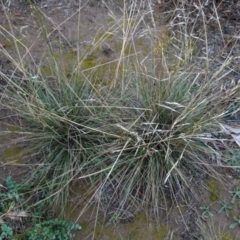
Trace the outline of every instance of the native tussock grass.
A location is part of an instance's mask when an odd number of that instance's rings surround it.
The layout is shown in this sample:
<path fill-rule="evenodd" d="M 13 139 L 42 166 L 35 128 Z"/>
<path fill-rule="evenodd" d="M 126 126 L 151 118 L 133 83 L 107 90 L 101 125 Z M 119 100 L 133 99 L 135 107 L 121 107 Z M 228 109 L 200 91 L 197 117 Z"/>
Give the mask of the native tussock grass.
<path fill-rule="evenodd" d="M 219 124 L 229 111 L 229 99 L 239 98 L 239 85 L 223 92 L 221 85 L 222 72 L 228 65 L 230 60 L 225 61 L 214 73 L 208 71 L 209 62 L 206 56 L 206 69 L 199 69 L 194 62 L 197 52 L 194 53 L 195 40 L 188 31 L 189 18 L 184 22 L 177 24 L 178 19 L 173 19 L 161 33 L 154 28 L 157 24 L 149 2 L 147 13 L 153 23 L 153 28 L 140 31 L 138 26 L 145 23 L 137 3 L 123 9 L 123 16 L 112 29 L 118 27 L 122 35 L 122 48 L 107 82 L 101 83 L 97 74 L 102 65 L 98 63 L 81 72 L 84 59 L 78 52 L 71 74 L 62 67 L 63 60 L 56 56 L 44 28 L 42 32 L 46 50 L 44 65 L 50 69 L 50 75 L 43 71 L 42 62 L 35 64 L 34 71 L 30 70 L 21 55 L 18 40 L 14 35 L 14 29 L 7 30 L 1 27 L 1 33 L 7 35 L 15 44 L 15 49 L 18 54 L 18 61 L 7 49 L 1 48 L 1 53 L 10 59 L 15 67 L 12 75 L 0 73 L 5 83 L 1 92 L 1 104 L 3 108 L 11 110 L 21 122 L 15 143 L 24 145 L 26 149 L 25 161 L 31 163 L 28 180 L 34 188 L 49 192 L 49 197 L 53 197 L 56 205 L 67 202 L 72 182 L 85 178 L 91 185 L 92 199 L 99 200 L 105 208 L 115 206 L 115 209 L 125 209 L 129 206 L 149 206 L 157 212 L 161 202 L 170 196 L 173 201 L 186 198 L 186 189 L 190 189 L 192 181 L 195 177 L 210 174 L 217 177 L 216 163 L 210 158 L 218 152 L 208 143 L 215 140 L 211 133 L 219 130 Z M 126 45 L 134 46 L 139 30 L 149 42 L 148 54 L 141 60 L 137 50 L 126 55 Z M 43 26 L 44 16 L 35 8 L 38 23 Z M 33 59 L 32 51 L 21 42 L 21 49 L 25 49 L 25 54 Z M 177 11 L 182 11 L 178 5 Z M 105 38 L 100 39 L 104 42 Z"/>
<path fill-rule="evenodd" d="M 199 239 L 204 240 L 208 240 L 206 239 L 212 240 L 229 239 L 237 239 L 239 237 L 237 233 L 237 235 L 236 238 L 234 238 L 233 234 L 228 230 L 226 226 L 221 226 L 216 223 L 210 219 L 207 222 L 207 223 L 200 221 L 197 223 L 199 231 L 199 235 L 200 235 Z"/>

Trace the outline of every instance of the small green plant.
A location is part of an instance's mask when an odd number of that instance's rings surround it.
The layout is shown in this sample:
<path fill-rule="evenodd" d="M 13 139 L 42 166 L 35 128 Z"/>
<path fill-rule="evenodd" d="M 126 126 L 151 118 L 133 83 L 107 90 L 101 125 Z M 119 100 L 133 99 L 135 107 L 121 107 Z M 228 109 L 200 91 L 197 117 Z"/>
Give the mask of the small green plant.
<path fill-rule="evenodd" d="M 24 193 L 26 190 L 29 194 L 29 189 L 25 188 L 24 184 L 19 184 L 13 180 L 9 175 L 5 181 L 5 186 L 1 186 L 3 189 L 0 194 L 0 240 L 20 240 L 24 239 L 33 240 L 68 240 L 74 236 L 72 232 L 81 229 L 80 225 L 61 219 L 47 219 L 50 213 L 46 214 L 47 209 L 46 206 L 46 202 L 44 201 L 38 204 L 34 208 L 29 205 L 30 203 Z M 23 224 L 28 228 L 27 232 L 24 227 L 21 231 L 21 229 L 16 229 L 14 222 L 19 221 L 25 223 Z M 47 202 L 48 206 L 52 203 Z M 28 211 L 24 210 L 28 209 Z"/>
<path fill-rule="evenodd" d="M 204 206 L 200 206 L 200 210 L 202 210 L 202 215 L 200 216 L 205 217 L 207 215 L 211 217 L 215 216 L 214 215 L 210 210 L 210 206 L 202 205 Z"/>
<path fill-rule="evenodd" d="M 225 202 L 221 203 L 222 207 L 218 210 L 218 214 L 222 214 L 220 213 L 225 212 L 226 216 L 229 217 L 229 211 L 233 209 L 233 208 L 228 202 Z"/>
<path fill-rule="evenodd" d="M 116 213 L 115 212 L 111 218 L 110 217 L 110 222 L 114 224 L 118 223 L 121 218 L 121 213 L 117 212 Z"/>
<path fill-rule="evenodd" d="M 1 207 L 1 203 L 2 204 L 4 204 L 4 202 L 5 198 L 6 199 L 8 203 L 13 202 L 20 202 L 22 200 L 22 196 L 19 192 L 22 186 L 14 181 L 11 176 L 8 176 L 5 181 L 5 186 L 6 184 L 5 190 L 7 191 L 4 191 L 0 192 L 0 197 L 3 201 L 3 202 L 0 202 L 0 206 Z M 0 209 L 0 213 L 1 212 L 1 208 Z M 3 205 L 2 206 L 3 207 Z"/>
<path fill-rule="evenodd" d="M 230 191 L 228 192 L 232 194 L 232 198 L 231 203 L 234 204 L 236 199 L 236 198 L 240 198 L 240 191 L 238 187 L 234 190 L 232 191 Z"/>
<path fill-rule="evenodd" d="M 80 225 L 60 219 L 49 219 L 51 220 L 44 221 L 37 224 L 29 231 L 26 234 L 28 240 L 67 240 L 73 237 L 74 235 L 70 232 L 72 231 L 81 229 Z"/>
<path fill-rule="evenodd" d="M 14 216 L 19 215 L 19 212 L 22 212 L 23 208 L 21 204 L 22 204 L 23 200 L 23 196 L 20 192 L 20 189 L 23 187 L 21 186 L 23 185 L 19 184 L 12 179 L 11 176 L 8 176 L 5 180 L 5 187 L 3 187 L 3 191 L 0 192 L 0 219 L 3 223 L 3 219 L 7 218 L 9 216 Z"/>
<path fill-rule="evenodd" d="M 13 231 L 11 227 L 4 223 L 2 223 L 1 226 L 1 231 L 0 240 L 11 239 L 12 239 L 13 235 Z"/>
<path fill-rule="evenodd" d="M 235 221 L 235 223 L 232 223 L 229 227 L 229 229 L 233 229 L 237 226 L 239 225 L 240 227 L 240 217 L 238 217 L 234 216 L 233 218 Z"/>
<path fill-rule="evenodd" d="M 231 158 L 227 161 L 227 165 L 229 166 L 233 166 L 237 168 L 234 169 L 238 172 L 240 171 L 240 153 L 238 151 L 234 151 L 232 155 L 231 154 Z"/>

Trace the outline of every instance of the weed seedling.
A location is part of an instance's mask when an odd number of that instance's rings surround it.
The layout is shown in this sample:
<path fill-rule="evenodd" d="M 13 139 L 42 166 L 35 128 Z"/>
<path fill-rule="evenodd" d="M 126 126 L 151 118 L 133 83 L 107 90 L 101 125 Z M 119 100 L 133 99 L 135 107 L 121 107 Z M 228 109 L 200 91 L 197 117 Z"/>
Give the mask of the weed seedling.
<path fill-rule="evenodd" d="M 210 210 L 210 208 L 209 210 L 210 206 L 208 206 L 202 205 L 204 206 L 200 206 L 200 208 L 203 212 L 202 213 L 202 217 L 206 216 L 207 215 L 211 217 L 215 216 L 214 215 Z"/>
<path fill-rule="evenodd" d="M 113 213 L 115 214 L 111 217 L 110 222 L 114 224 L 118 223 L 121 218 L 121 214 L 119 212 L 117 213 Z"/>
<path fill-rule="evenodd" d="M 9 175 L 5 181 L 4 191 L 0 192 L 0 240 L 6 240 L 11 239 L 18 240 L 22 239 L 35 240 L 40 240 L 44 239 L 53 240 L 70 240 L 74 235 L 72 232 L 82 229 L 80 225 L 72 223 L 72 222 L 57 218 L 51 219 L 47 219 L 43 218 L 43 215 L 47 216 L 44 211 L 45 205 L 39 203 L 38 208 L 34 209 L 30 208 L 29 207 L 22 190 L 27 191 L 29 189 L 24 189 L 24 185 L 16 183 Z M 28 217 L 28 222 L 24 220 L 24 225 L 27 225 L 28 230 L 22 229 L 20 228 L 16 229 L 14 220 L 19 220 L 23 221 L 23 217 Z M 25 209 L 29 208 L 29 212 L 27 213 Z"/>
<path fill-rule="evenodd" d="M 0 230 L 1 235 L 0 236 L 0 240 L 7 239 L 11 239 L 12 236 L 13 238 L 13 231 L 11 227 L 4 223 L 2 223 L 1 226 L 1 232 Z"/>
<path fill-rule="evenodd" d="M 229 191 L 229 194 L 230 192 L 233 196 L 231 202 L 233 205 L 235 202 L 236 198 L 240 198 L 240 189 L 239 191 L 238 187 L 233 191 Z"/>
<path fill-rule="evenodd" d="M 240 217 L 236 217 L 236 215 L 233 219 L 235 220 L 235 223 L 231 224 L 229 227 L 229 229 L 233 229 L 238 225 L 240 225 Z"/>
<path fill-rule="evenodd" d="M 75 235 L 70 232 L 73 231 L 79 230 L 82 228 L 77 224 L 60 219 L 51 219 L 49 220 L 43 221 L 37 224 L 31 229 L 26 233 L 27 239 L 32 240 L 40 240 L 44 239 L 53 240 L 57 239 L 62 240 L 66 240 L 70 239 Z"/>
<path fill-rule="evenodd" d="M 234 208 L 227 202 L 224 202 L 220 204 L 223 206 L 219 209 L 218 214 L 222 214 L 220 213 L 225 212 L 226 216 L 229 217 L 229 211 Z"/>
<path fill-rule="evenodd" d="M 236 171 L 239 172 L 240 172 L 240 153 L 238 151 L 234 151 L 234 152 L 231 157 L 227 162 L 227 165 L 230 166 L 234 166 Z"/>

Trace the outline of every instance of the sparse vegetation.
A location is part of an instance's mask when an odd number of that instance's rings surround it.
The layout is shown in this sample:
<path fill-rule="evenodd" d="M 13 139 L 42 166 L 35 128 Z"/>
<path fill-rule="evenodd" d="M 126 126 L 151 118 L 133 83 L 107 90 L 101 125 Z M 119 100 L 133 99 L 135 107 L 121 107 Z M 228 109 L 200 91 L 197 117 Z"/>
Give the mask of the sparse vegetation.
<path fill-rule="evenodd" d="M 7 11 L 5 10 L 6 17 L 10 23 L 10 29 L 0 26 L 0 33 L 9 41 L 13 43 L 16 57 L 4 47 L 0 47 L 0 53 L 9 59 L 13 66 L 13 74 L 0 73 L 3 84 L 0 94 L 1 108 L 11 113 L 14 124 L 7 123 L 8 130 L 1 131 L 1 137 L 7 137 L 13 134 L 9 127 L 18 127 L 14 134 L 14 143 L 21 151 L 21 161 L 29 169 L 26 183 L 32 192 L 41 192 L 41 199 L 32 205 L 44 204 L 45 200 L 52 202 L 53 210 L 62 209 L 62 214 L 71 194 L 74 183 L 84 180 L 89 187 L 81 197 L 84 202 L 87 195 L 89 203 L 96 202 L 106 212 L 113 212 L 110 221 L 116 223 L 129 211 L 137 211 L 145 209 L 159 218 L 162 206 L 168 210 L 173 205 L 182 202 L 189 204 L 189 200 L 196 192 L 192 185 L 210 176 L 221 182 L 221 175 L 217 167 L 237 167 L 235 159 L 223 161 L 225 150 L 229 148 L 229 143 L 223 132 L 226 117 L 233 114 L 230 110 L 234 108 L 234 114 L 238 113 L 239 104 L 240 84 L 228 87 L 221 81 L 233 60 L 229 56 L 220 65 L 209 59 L 208 39 L 206 27 L 195 35 L 196 19 L 192 21 L 190 14 L 185 17 L 184 3 L 172 12 L 164 12 L 163 20 L 169 19 L 169 15 L 183 17 L 176 23 L 174 18 L 160 34 L 150 30 L 146 33 L 151 40 L 149 45 L 139 44 L 138 38 L 144 34 L 139 27 L 144 21 L 140 9 L 149 8 L 146 14 L 155 30 L 159 20 L 149 0 L 149 4 L 133 2 L 129 7 L 126 2 L 122 10 L 124 14 L 120 20 L 110 15 L 109 27 L 104 34 L 97 33 L 89 46 L 82 51 L 80 45 L 71 49 L 67 49 L 71 42 L 61 35 L 60 26 L 55 26 L 53 31 L 48 24 L 53 24 L 41 9 L 30 1 L 31 11 L 38 26 L 44 50 L 40 60 L 35 61 L 30 48 L 16 36 Z M 70 230 L 78 230 L 79 226 L 55 219 L 38 222 L 26 233 L 29 239 L 67 239 L 71 237 Z M 19 191 L 17 183 L 6 183 L 7 189 L 0 197 L 6 197 L 1 213 L 3 217 L 15 207 L 22 213 L 24 197 Z M 115 43 L 119 55 L 117 59 L 106 60 L 114 51 L 109 47 L 103 50 L 105 60 L 97 59 L 101 47 L 106 45 L 109 38 L 121 39 L 120 43 Z M 3 222 L 1 226 L 2 239 L 12 237 L 14 230 Z M 200 40 L 206 43 L 206 56 L 199 58 L 197 49 Z M 230 204 L 223 203 L 217 214 L 225 213 L 229 217 Z M 206 205 L 201 205 L 202 217 L 214 215 Z M 237 187 L 232 193 L 232 205 L 240 196 L 240 192 Z M 16 153 L 14 159 L 9 148 L 8 162 L 16 162 Z M 204 12 L 195 6 L 194 12 L 198 10 L 205 25 Z M 54 31 L 60 32 L 59 42 L 52 36 Z M 195 63 L 201 58 L 205 60 L 199 66 Z M 239 222 L 235 216 L 236 223 L 230 225 L 232 230 Z M 34 63 L 34 67 L 30 68 L 29 60 Z M 80 26 L 77 40 L 80 42 Z M 214 194 L 213 202 L 219 197 Z M 138 48 L 143 50 L 138 54 Z"/>
<path fill-rule="evenodd" d="M 80 230 L 81 228 L 79 225 L 59 219 L 50 219 L 52 220 L 43 221 L 37 224 L 30 230 L 26 233 L 27 239 L 32 240 L 39 240 L 44 239 L 49 240 L 53 240 L 57 239 L 62 240 L 66 240 L 71 239 L 74 235 L 70 232 L 73 231 Z"/>
<path fill-rule="evenodd" d="M 240 218 L 235 216 L 233 218 L 235 222 L 236 223 L 232 223 L 229 227 L 229 229 L 233 229 L 239 225 L 240 225 Z"/>
<path fill-rule="evenodd" d="M 2 186 L 0 194 L 0 222 L 1 226 L 0 233 L 0 240 L 7 240 L 9 239 L 14 240 L 22 240 L 26 239 L 31 240 L 38 240 L 42 239 L 51 240 L 49 239 L 67 240 L 72 239 L 73 236 L 72 231 L 80 230 L 82 228 L 77 224 L 68 221 L 60 219 L 49 219 L 51 215 L 49 210 L 52 205 L 50 201 L 44 204 L 39 204 L 34 208 L 31 203 L 33 198 L 29 198 L 27 195 L 31 194 L 34 195 L 34 193 L 30 191 L 22 184 L 16 183 L 10 176 L 6 178 L 5 185 L 7 186 Z"/>
<path fill-rule="evenodd" d="M 220 213 L 224 212 L 228 218 L 229 216 L 229 211 L 233 209 L 233 208 L 228 202 L 224 202 L 220 204 L 223 205 L 221 207 L 218 211 L 218 214 L 222 214 Z"/>
<path fill-rule="evenodd" d="M 234 240 L 235 238 L 231 231 L 225 227 L 221 227 L 221 226 L 217 224 L 210 218 L 206 225 L 203 221 L 199 221 L 197 224 L 199 229 L 199 239 L 204 240 L 220 240 L 218 239 L 225 240 Z M 237 237 L 239 237 L 238 235 Z"/>
<path fill-rule="evenodd" d="M 236 200 L 236 199 L 240 198 L 240 191 L 238 187 L 236 188 L 234 189 L 236 190 L 230 191 L 228 192 L 231 193 L 232 197 L 231 203 L 234 204 Z"/>
<path fill-rule="evenodd" d="M 236 150 L 235 150 L 228 161 L 227 160 L 227 165 L 229 166 L 233 166 L 236 170 L 238 173 L 240 170 L 239 171 L 240 165 L 240 153 Z"/>
<path fill-rule="evenodd" d="M 204 206 L 200 206 L 200 210 L 202 210 L 202 216 L 203 218 L 208 216 L 213 217 L 214 215 L 210 210 L 210 206 L 208 206 L 202 205 Z"/>

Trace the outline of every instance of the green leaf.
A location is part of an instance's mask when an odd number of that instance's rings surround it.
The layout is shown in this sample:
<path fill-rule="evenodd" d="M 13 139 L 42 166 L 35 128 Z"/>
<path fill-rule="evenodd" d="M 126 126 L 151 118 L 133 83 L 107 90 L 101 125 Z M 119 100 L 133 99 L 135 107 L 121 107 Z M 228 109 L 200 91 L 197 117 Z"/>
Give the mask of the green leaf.
<path fill-rule="evenodd" d="M 221 214 L 225 208 L 224 207 L 224 206 L 220 208 L 218 212 L 218 214 Z"/>
<path fill-rule="evenodd" d="M 4 223 L 2 224 L 1 225 L 1 235 L 0 236 L 3 237 L 12 237 L 13 235 L 13 231 L 11 227 Z"/>
<path fill-rule="evenodd" d="M 239 223 L 234 223 L 230 225 L 229 228 L 230 229 L 234 229 L 238 224 Z"/>
<path fill-rule="evenodd" d="M 215 215 L 213 213 L 209 211 L 208 213 L 210 217 L 213 217 Z"/>
<path fill-rule="evenodd" d="M 238 221 L 238 218 L 235 216 L 232 218 L 236 221 Z"/>

